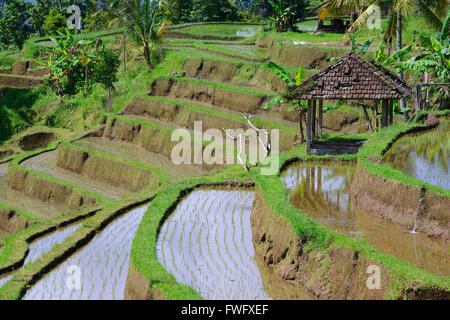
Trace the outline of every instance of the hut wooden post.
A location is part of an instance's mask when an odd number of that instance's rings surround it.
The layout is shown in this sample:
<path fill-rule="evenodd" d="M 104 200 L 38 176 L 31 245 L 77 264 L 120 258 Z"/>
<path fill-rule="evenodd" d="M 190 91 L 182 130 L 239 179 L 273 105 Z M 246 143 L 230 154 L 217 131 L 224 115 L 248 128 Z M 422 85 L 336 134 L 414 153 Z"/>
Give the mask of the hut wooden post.
<path fill-rule="evenodd" d="M 389 113 L 389 125 L 393 125 L 394 121 L 394 100 L 390 100 Z"/>
<path fill-rule="evenodd" d="M 387 126 L 388 118 L 387 120 L 388 108 L 388 100 L 383 99 L 382 102 L 382 112 L 381 123 L 381 127 L 383 128 Z"/>
<path fill-rule="evenodd" d="M 375 128 L 378 128 L 379 124 L 378 117 L 378 100 L 375 100 L 374 103 L 374 108 L 373 112 L 374 116 L 374 124 Z"/>
<path fill-rule="evenodd" d="M 415 116 L 417 116 L 417 115 L 421 109 L 421 86 L 417 84 L 416 85 L 416 93 L 415 110 Z"/>
<path fill-rule="evenodd" d="M 318 118 L 318 134 L 321 138 L 323 133 L 322 129 L 323 117 L 323 99 L 319 100 L 319 108 L 318 113 L 319 111 Z"/>
<path fill-rule="evenodd" d="M 312 113 L 312 101 L 310 100 L 308 100 L 307 119 L 306 123 L 307 139 L 307 150 L 308 154 L 310 151 L 311 145 L 312 129 L 311 131 Z"/>
<path fill-rule="evenodd" d="M 312 116 L 311 129 L 312 131 L 311 140 L 314 141 L 316 136 L 316 127 L 317 127 L 316 123 L 317 103 L 316 99 L 313 99 L 312 102 Z"/>

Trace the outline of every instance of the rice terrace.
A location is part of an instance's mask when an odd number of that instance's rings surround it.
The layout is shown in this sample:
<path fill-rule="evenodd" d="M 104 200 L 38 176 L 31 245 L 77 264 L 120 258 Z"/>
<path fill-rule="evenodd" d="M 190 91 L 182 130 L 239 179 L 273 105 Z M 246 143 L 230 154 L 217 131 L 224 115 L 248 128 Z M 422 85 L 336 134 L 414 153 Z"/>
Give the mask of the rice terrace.
<path fill-rule="evenodd" d="M 242 305 L 244 314 L 257 306 L 263 315 L 275 300 L 450 300 L 450 19 L 448 0 L 317 0 L 174 0 L 150 1 L 0 0 L 0 300 L 163 300 L 270 301 L 261 305 Z"/>

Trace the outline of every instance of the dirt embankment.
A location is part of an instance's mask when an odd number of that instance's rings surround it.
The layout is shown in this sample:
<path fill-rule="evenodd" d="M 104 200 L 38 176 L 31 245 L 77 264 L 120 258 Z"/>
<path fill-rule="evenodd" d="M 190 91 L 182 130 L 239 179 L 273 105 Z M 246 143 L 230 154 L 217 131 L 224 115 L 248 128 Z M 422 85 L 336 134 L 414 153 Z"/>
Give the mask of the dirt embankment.
<path fill-rule="evenodd" d="M 87 176 L 93 179 L 134 192 L 151 185 L 158 185 L 159 179 L 157 175 L 151 170 L 139 167 L 129 164 L 105 158 L 86 152 L 70 148 L 61 144 L 58 149 L 58 153 L 57 166 L 66 170 L 82 175 Z"/>
<path fill-rule="evenodd" d="M 49 69 L 29 70 L 39 66 L 36 62 L 32 61 L 17 61 L 11 68 L 7 70 L 0 70 L 0 87 L 22 88 L 26 89 L 35 87 L 41 84 L 43 80 L 43 77 L 49 73 Z"/>
<path fill-rule="evenodd" d="M 31 223 L 25 218 L 13 210 L 8 209 L 4 208 L 0 208 L 0 230 L 1 230 L 9 234 L 18 232 L 27 228 L 31 226 L 34 223 Z"/>
<path fill-rule="evenodd" d="M 158 79 L 153 83 L 150 95 L 157 96 L 162 96 L 177 99 L 189 100 L 193 102 L 206 103 L 221 108 L 227 109 L 238 112 L 252 114 L 263 114 L 272 115 L 278 118 L 293 121 L 297 121 L 299 114 L 295 111 L 289 111 L 289 106 L 285 105 L 278 107 L 274 107 L 269 111 L 263 111 L 262 107 L 273 98 L 266 95 L 260 95 L 256 93 L 219 88 L 191 81 L 178 81 L 174 79 Z"/>
<path fill-rule="evenodd" d="M 172 79 L 158 79 L 153 83 L 152 88 L 151 95 L 158 96 L 164 96 L 181 99 L 187 99 L 193 101 L 204 103 L 208 103 L 213 105 L 235 111 L 256 114 L 261 108 L 269 99 L 267 96 L 255 94 L 248 92 L 232 91 L 219 88 L 215 88 L 211 86 L 191 81 L 179 81 Z"/>
<path fill-rule="evenodd" d="M 264 261 L 265 265 L 273 267 L 274 271 L 281 279 L 289 281 L 314 295 L 320 299 L 369 299 L 379 300 L 384 299 L 386 294 L 392 285 L 390 270 L 384 265 L 372 261 L 354 250 L 334 246 L 325 251 L 310 250 L 306 251 L 304 247 L 305 241 L 295 234 L 289 222 L 274 212 L 264 200 L 261 192 L 257 186 L 253 211 L 251 219 L 252 223 L 253 240 L 256 254 Z M 403 299 L 449 298 L 449 292 L 436 292 L 421 288 L 420 284 L 401 284 L 405 287 L 401 291 L 403 295 L 396 298 Z M 377 265 L 381 271 L 381 289 L 368 290 L 367 281 L 370 276 L 367 272 L 368 266 Z"/>
<path fill-rule="evenodd" d="M 10 165 L 8 171 L 8 175 L 7 182 L 10 189 L 23 193 L 27 196 L 33 198 L 55 205 L 63 205 L 67 206 L 71 209 L 75 209 L 83 205 L 93 205 L 96 203 L 96 199 L 92 196 L 84 195 L 73 187 L 67 186 L 54 181 L 39 177 L 39 176 L 27 171 L 15 167 Z"/>
<path fill-rule="evenodd" d="M 24 136 L 19 142 L 19 145 L 22 150 L 26 151 L 30 151 L 41 148 L 46 148 L 49 144 L 51 142 L 55 139 L 55 137 L 54 133 L 46 132 L 37 132 L 39 133 L 35 133 Z"/>
<path fill-rule="evenodd" d="M 124 300 L 168 300 L 165 294 L 160 290 L 151 286 L 147 278 L 138 272 L 131 262 L 130 264 L 125 290 Z"/>
<path fill-rule="evenodd" d="M 349 53 L 349 49 L 339 48 L 321 48 L 321 44 L 313 45 L 291 45 L 283 44 L 281 40 L 271 37 L 264 37 L 257 40 L 256 46 L 262 48 L 266 48 L 271 51 L 270 60 L 280 65 L 287 65 L 296 68 L 300 65 L 307 69 L 321 69 L 331 64 L 329 58 L 342 57 Z"/>
<path fill-rule="evenodd" d="M 227 83 L 238 86 L 252 87 L 264 89 L 273 92 L 283 92 L 286 88 L 286 83 L 282 80 L 274 73 L 267 69 L 261 66 L 214 60 L 204 60 L 197 58 L 187 58 L 183 67 L 185 73 L 185 77 L 201 79 L 211 81 L 223 83 Z"/>
<path fill-rule="evenodd" d="M 119 141 L 127 142 L 141 147 L 148 151 L 161 154 L 167 157 L 170 157 L 172 149 L 177 143 L 171 141 L 171 133 L 172 132 L 139 124 L 134 124 L 124 120 L 118 119 L 111 119 L 104 132 L 103 136 L 109 139 Z"/>
<path fill-rule="evenodd" d="M 222 130 L 221 129 L 223 125 L 224 128 L 235 129 L 241 128 L 245 130 L 249 128 L 247 124 L 237 120 L 220 116 L 212 113 L 208 113 L 194 110 L 182 104 L 174 104 L 162 101 L 142 98 L 135 98 L 127 107 L 122 114 L 127 114 L 144 116 L 167 122 L 174 123 L 183 127 L 194 129 L 194 121 L 202 121 L 203 130 L 214 129 Z M 296 133 L 280 130 L 280 151 L 286 151 L 291 149 L 297 141 L 297 135 Z"/>
<path fill-rule="evenodd" d="M 351 187 L 351 196 L 356 205 L 366 212 L 381 218 L 411 229 L 412 230 L 415 224 L 417 207 L 420 199 L 424 196 L 423 202 L 418 211 L 418 231 L 431 237 L 440 239 L 444 241 L 449 241 L 450 219 L 449 211 L 450 205 L 450 198 L 442 196 L 430 191 L 426 192 L 417 186 L 411 185 L 405 185 L 386 178 L 371 174 L 362 166 L 358 166 Z"/>

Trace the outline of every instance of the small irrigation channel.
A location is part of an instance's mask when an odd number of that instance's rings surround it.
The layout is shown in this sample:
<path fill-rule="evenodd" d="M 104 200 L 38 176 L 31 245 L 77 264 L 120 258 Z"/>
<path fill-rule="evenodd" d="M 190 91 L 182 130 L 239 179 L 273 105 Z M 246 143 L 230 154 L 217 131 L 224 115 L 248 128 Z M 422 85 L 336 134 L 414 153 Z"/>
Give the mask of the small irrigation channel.
<path fill-rule="evenodd" d="M 81 224 L 77 224 L 67 227 L 64 229 L 45 236 L 40 239 L 35 241 L 29 245 L 29 252 L 24 262 L 24 266 L 34 262 L 40 258 L 46 253 L 50 251 L 55 245 L 60 244 L 81 226 Z M 5 277 L 0 276 L 0 288 L 8 281 L 12 278 L 14 274 L 10 274 Z"/>
<path fill-rule="evenodd" d="M 430 131 L 408 135 L 399 139 L 385 155 L 385 161 L 395 168 L 402 171 L 402 172 L 415 178 L 431 184 L 443 187 L 445 189 L 450 189 L 450 120 L 442 120 L 439 127 Z"/>
<path fill-rule="evenodd" d="M 84 247 L 53 270 L 27 291 L 24 300 L 123 300 L 128 273 L 132 243 L 142 219 L 149 206 L 147 205 L 133 209 L 110 224 L 98 235 Z M 69 285 L 69 276 L 68 271 L 74 271 L 79 270 L 80 279 L 79 283 L 81 287 L 77 288 L 76 281 Z"/>
<path fill-rule="evenodd" d="M 328 226 L 333 230 L 344 233 L 353 237 L 361 237 L 367 240 L 373 247 L 386 254 L 409 262 L 431 273 L 446 276 L 450 275 L 447 244 L 443 241 L 432 239 L 422 234 L 414 234 L 396 225 L 361 211 L 354 204 L 350 196 L 350 189 L 355 170 L 355 165 L 349 164 L 296 163 L 284 171 L 281 178 L 285 185 L 289 199 L 294 205 L 316 221 Z"/>
<path fill-rule="evenodd" d="M 264 288 L 260 271 L 255 260 L 255 253 L 252 240 L 251 218 L 254 195 L 253 191 L 233 190 L 206 190 L 200 189 L 193 192 L 182 201 L 161 228 L 157 243 L 157 249 L 158 259 L 168 272 L 175 276 L 177 282 L 193 287 L 203 298 L 211 300 L 253 300 L 270 299 Z"/>

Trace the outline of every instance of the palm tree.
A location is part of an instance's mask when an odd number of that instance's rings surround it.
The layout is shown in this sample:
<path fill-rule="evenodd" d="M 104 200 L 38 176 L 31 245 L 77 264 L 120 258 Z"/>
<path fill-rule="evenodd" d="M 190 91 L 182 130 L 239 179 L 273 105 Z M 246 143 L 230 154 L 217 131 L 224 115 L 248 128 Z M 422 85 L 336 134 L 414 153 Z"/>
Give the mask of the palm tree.
<path fill-rule="evenodd" d="M 159 40 L 164 29 L 164 25 L 157 30 L 156 28 L 158 17 L 159 6 L 154 5 L 154 1 L 150 0 L 114 0 L 111 5 L 111 11 L 116 17 L 120 24 L 126 27 L 130 34 L 134 36 L 137 41 L 143 46 L 143 55 L 147 65 L 148 69 L 154 69 L 151 60 L 151 53 L 154 46 Z"/>
<path fill-rule="evenodd" d="M 397 40 L 397 51 L 402 49 L 403 45 L 402 41 L 403 17 L 416 12 L 424 18 L 426 22 L 437 30 L 441 30 L 443 23 L 441 19 L 445 18 L 448 5 L 447 0 L 436 0 L 432 1 L 424 0 L 330 0 L 319 10 L 319 18 L 323 20 L 328 17 L 346 13 L 346 14 L 363 11 L 351 25 L 348 31 L 352 33 L 366 25 L 370 18 L 377 12 L 376 8 L 384 7 L 388 9 L 388 16 L 386 28 L 384 32 L 384 41 L 391 46 L 394 38 Z M 406 110 L 405 99 L 400 100 L 400 108 Z M 408 113 L 404 112 L 405 121 L 408 119 Z M 403 74 L 401 71 L 398 76 L 403 80 Z M 398 61 L 401 62 L 401 57 Z"/>

